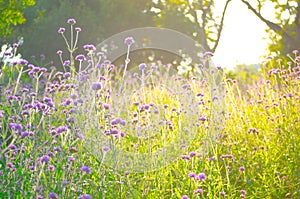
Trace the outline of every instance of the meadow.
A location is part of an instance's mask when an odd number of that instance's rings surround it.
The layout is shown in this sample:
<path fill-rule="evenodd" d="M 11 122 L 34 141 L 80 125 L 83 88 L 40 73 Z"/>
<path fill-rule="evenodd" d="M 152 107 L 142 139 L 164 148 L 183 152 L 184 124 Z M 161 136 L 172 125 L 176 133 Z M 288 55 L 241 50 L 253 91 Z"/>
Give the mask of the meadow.
<path fill-rule="evenodd" d="M 0 84 L 0 198 L 76 198 L 80 199 L 99 198 L 178 198 L 182 199 L 213 198 L 300 198 L 300 113 L 300 53 L 296 50 L 285 56 L 288 62 L 270 57 L 261 65 L 260 76 L 230 79 L 221 67 L 207 67 L 212 55 L 207 52 L 203 58 L 203 63 L 190 67 L 195 69 L 179 76 L 176 71 L 176 65 L 162 63 L 158 61 L 139 64 L 129 69 L 130 60 L 128 51 L 124 66 L 116 66 L 110 61 L 105 59 L 105 54 L 97 51 L 94 45 L 90 44 L 83 46 L 86 54 L 76 54 L 77 44 L 80 28 L 75 27 L 75 19 L 68 19 L 72 33 L 71 39 L 65 36 L 66 28 L 60 28 L 58 32 L 66 41 L 67 51 L 56 51 L 61 60 L 61 66 L 43 66 L 42 62 L 33 64 L 24 59 L 11 63 L 1 63 Z M 13 43 L 11 52 L 4 53 L 2 59 L 16 56 L 18 46 Z M 134 38 L 129 37 L 123 42 L 129 49 L 134 43 Z M 63 60 L 62 53 L 69 54 L 69 60 Z"/>

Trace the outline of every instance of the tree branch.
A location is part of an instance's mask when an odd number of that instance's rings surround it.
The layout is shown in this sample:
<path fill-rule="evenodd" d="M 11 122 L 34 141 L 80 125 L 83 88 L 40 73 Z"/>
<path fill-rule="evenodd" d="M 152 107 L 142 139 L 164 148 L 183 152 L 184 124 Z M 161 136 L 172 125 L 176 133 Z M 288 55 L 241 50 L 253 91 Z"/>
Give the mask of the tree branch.
<path fill-rule="evenodd" d="M 294 42 L 294 41 L 288 33 L 281 27 L 277 24 L 270 21 L 265 18 L 259 13 L 256 10 L 249 2 L 245 0 L 241 0 L 243 3 L 247 5 L 248 9 L 249 9 L 262 21 L 271 29 L 275 32 L 282 35 L 289 43 L 293 44 Z"/>
<path fill-rule="evenodd" d="M 212 52 L 215 52 L 216 49 L 219 43 L 219 42 L 221 35 L 223 29 L 225 16 L 226 12 L 228 6 L 231 1 L 232 0 L 227 0 L 225 5 L 224 8 L 222 15 L 221 21 L 219 27 L 217 31 L 217 38 L 215 42 L 213 49 L 212 47 Z"/>

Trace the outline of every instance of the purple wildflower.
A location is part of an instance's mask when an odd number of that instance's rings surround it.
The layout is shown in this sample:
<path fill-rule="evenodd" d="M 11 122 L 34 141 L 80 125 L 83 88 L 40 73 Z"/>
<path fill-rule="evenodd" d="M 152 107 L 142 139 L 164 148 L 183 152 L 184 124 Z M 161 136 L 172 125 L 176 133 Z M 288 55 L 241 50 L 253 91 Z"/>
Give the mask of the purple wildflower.
<path fill-rule="evenodd" d="M 226 195 L 227 194 L 223 191 L 219 193 L 221 196 L 225 197 Z"/>
<path fill-rule="evenodd" d="M 75 60 L 82 61 L 86 59 L 84 55 L 82 54 L 80 54 L 76 56 L 75 59 Z"/>
<path fill-rule="evenodd" d="M 65 28 L 62 28 L 62 27 L 58 29 L 58 33 L 63 34 L 65 32 Z"/>
<path fill-rule="evenodd" d="M 87 51 L 95 51 L 96 49 L 97 48 L 93 45 L 91 44 L 87 44 L 82 47 Z"/>
<path fill-rule="evenodd" d="M 70 60 L 65 60 L 63 64 L 63 66 L 70 66 L 71 63 Z"/>
<path fill-rule="evenodd" d="M 111 151 L 109 150 L 111 149 L 107 146 L 105 146 L 101 149 L 105 152 Z"/>
<path fill-rule="evenodd" d="M 141 63 L 139 66 L 139 70 L 141 70 L 141 71 L 146 69 L 147 65 L 145 63 Z"/>
<path fill-rule="evenodd" d="M 6 51 L 5 53 L 4 51 L 4 56 L 10 56 L 14 55 L 10 52 Z"/>
<path fill-rule="evenodd" d="M 53 165 L 49 165 L 48 168 L 48 170 L 53 171 L 55 170 L 55 167 Z"/>
<path fill-rule="evenodd" d="M 28 136 L 29 134 L 27 131 L 25 132 L 21 132 L 20 138 L 24 138 Z"/>
<path fill-rule="evenodd" d="M 74 162 L 76 159 L 73 157 L 68 157 L 68 162 Z"/>
<path fill-rule="evenodd" d="M 241 172 L 245 171 L 245 167 L 240 167 L 239 170 Z"/>
<path fill-rule="evenodd" d="M 190 156 L 186 155 L 182 155 L 181 158 L 181 159 L 188 160 L 190 159 Z"/>
<path fill-rule="evenodd" d="M 200 193 L 201 195 L 203 193 L 203 189 L 196 189 L 194 192 L 194 194 Z"/>
<path fill-rule="evenodd" d="M 84 135 L 79 133 L 77 133 L 76 136 L 81 140 L 85 139 L 84 138 Z"/>
<path fill-rule="evenodd" d="M 46 162 L 46 163 L 50 161 L 50 156 L 46 155 L 43 155 L 40 159 L 41 162 Z"/>
<path fill-rule="evenodd" d="M 191 178 L 195 178 L 197 175 L 193 172 L 192 172 L 188 174 L 188 177 Z"/>
<path fill-rule="evenodd" d="M 72 25 L 76 23 L 76 20 L 73 18 L 71 18 L 67 20 L 67 23 Z"/>
<path fill-rule="evenodd" d="M 61 133 L 65 131 L 67 131 L 68 128 L 65 126 L 60 126 L 58 127 L 57 127 L 56 131 L 58 132 L 56 133 Z"/>
<path fill-rule="evenodd" d="M 193 151 L 189 153 L 190 157 L 194 157 L 196 154 L 197 153 Z"/>
<path fill-rule="evenodd" d="M 201 173 L 197 175 L 196 178 L 197 180 L 202 181 L 206 180 L 207 177 L 205 173 Z"/>
<path fill-rule="evenodd" d="M 75 30 L 76 32 L 80 32 L 81 30 L 81 28 L 80 27 L 76 27 Z"/>
<path fill-rule="evenodd" d="M 87 166 L 83 166 L 79 169 L 82 171 L 86 173 L 86 174 L 90 174 L 91 173 L 91 169 Z"/>
<path fill-rule="evenodd" d="M 21 124 L 14 123 L 10 123 L 9 125 L 11 129 L 15 130 L 20 131 L 24 128 L 23 127 Z"/>
<path fill-rule="evenodd" d="M 82 194 L 78 196 L 78 199 L 93 199 L 91 198 L 93 197 L 88 194 Z"/>
<path fill-rule="evenodd" d="M 28 63 L 28 61 L 24 59 L 21 59 L 17 62 L 22 65 L 27 65 Z"/>
<path fill-rule="evenodd" d="M 51 199 L 58 199 L 59 198 L 58 195 L 53 192 L 52 192 L 47 196 Z"/>
<path fill-rule="evenodd" d="M 99 82 L 95 82 L 93 83 L 92 84 L 92 90 L 100 90 L 102 88 L 102 84 Z"/>
<path fill-rule="evenodd" d="M 188 199 L 190 198 L 186 195 L 183 195 L 181 199 Z"/>
<path fill-rule="evenodd" d="M 129 37 L 125 38 L 124 42 L 127 46 L 131 46 L 135 41 L 134 41 L 133 37 Z"/>

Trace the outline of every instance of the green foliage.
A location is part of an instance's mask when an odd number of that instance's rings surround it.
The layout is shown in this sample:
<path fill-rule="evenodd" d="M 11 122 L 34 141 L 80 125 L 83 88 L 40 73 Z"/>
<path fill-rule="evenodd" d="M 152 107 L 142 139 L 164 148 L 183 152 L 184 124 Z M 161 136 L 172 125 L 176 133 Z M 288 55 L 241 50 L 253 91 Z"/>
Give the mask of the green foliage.
<path fill-rule="evenodd" d="M 274 56 L 280 56 L 284 60 L 286 54 L 294 50 L 300 50 L 300 18 L 299 1 L 295 0 L 284 1 L 276 0 L 268 1 L 270 0 L 262 0 L 255 3 L 251 1 L 241 0 L 242 2 L 246 4 L 257 17 L 264 23 L 268 26 L 267 32 L 270 40 L 268 49 L 270 53 Z M 265 11 L 268 8 L 273 8 L 274 8 L 275 19 L 271 19 Z"/>
<path fill-rule="evenodd" d="M 0 37 L 6 36 L 12 33 L 13 29 L 13 26 L 15 26 L 19 24 L 23 24 L 27 21 L 26 20 L 23 14 L 24 9 L 31 6 L 35 5 L 35 0 L 0 0 Z"/>
<path fill-rule="evenodd" d="M 215 7 L 215 1 L 213 0 L 196 1 L 196 0 L 189 1 L 183 0 L 159 0 L 154 2 L 152 11 L 156 14 L 154 18 L 157 26 L 175 29 L 188 35 L 198 41 L 203 47 L 207 51 L 215 52 L 219 42 L 221 35 L 223 27 L 223 22 L 225 18 L 225 14 L 227 10 L 227 7 L 232 0 L 229 0 L 222 2 L 223 9 L 221 14 L 216 12 Z"/>
<path fill-rule="evenodd" d="M 60 49 L 64 51 L 65 47 L 62 43 L 57 32 L 59 25 L 65 24 L 68 18 L 75 18 L 81 20 L 75 25 L 82 28 L 81 40 L 79 42 L 79 46 L 88 43 L 99 43 L 110 36 L 117 33 L 133 28 L 149 26 L 153 25 L 151 14 L 143 11 L 148 9 L 148 5 L 147 1 L 131 0 L 88 0 L 90 1 L 80 0 L 73 1 L 65 0 L 54 0 L 50 1 L 46 0 L 37 0 L 36 5 L 25 10 L 24 16 L 27 18 L 27 24 L 16 27 L 14 34 L 6 38 L 2 38 L 2 42 L 13 42 L 20 36 L 24 37 L 24 43 L 21 47 L 20 50 L 23 56 L 28 58 L 33 55 L 37 57 L 42 53 L 46 55 L 47 60 L 54 60 L 57 64 L 58 59 L 54 52 Z"/>

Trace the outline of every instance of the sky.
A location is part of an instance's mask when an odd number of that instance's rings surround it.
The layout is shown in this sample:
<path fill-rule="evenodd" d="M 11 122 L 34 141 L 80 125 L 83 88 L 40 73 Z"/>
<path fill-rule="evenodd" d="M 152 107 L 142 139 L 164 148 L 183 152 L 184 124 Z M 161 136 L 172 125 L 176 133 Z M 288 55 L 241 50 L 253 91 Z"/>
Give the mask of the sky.
<path fill-rule="evenodd" d="M 264 59 L 261 56 L 265 54 L 268 44 L 267 40 L 263 40 L 268 36 L 265 30 L 267 27 L 264 23 L 259 20 L 244 4 L 239 1 L 232 1 L 229 5 L 225 18 L 224 25 L 225 25 L 222 33 L 219 45 L 214 55 L 214 63 L 217 65 L 228 68 L 233 68 L 237 64 L 259 64 Z M 272 16 L 272 8 L 267 8 L 265 13 L 270 15 L 267 16 Z"/>

